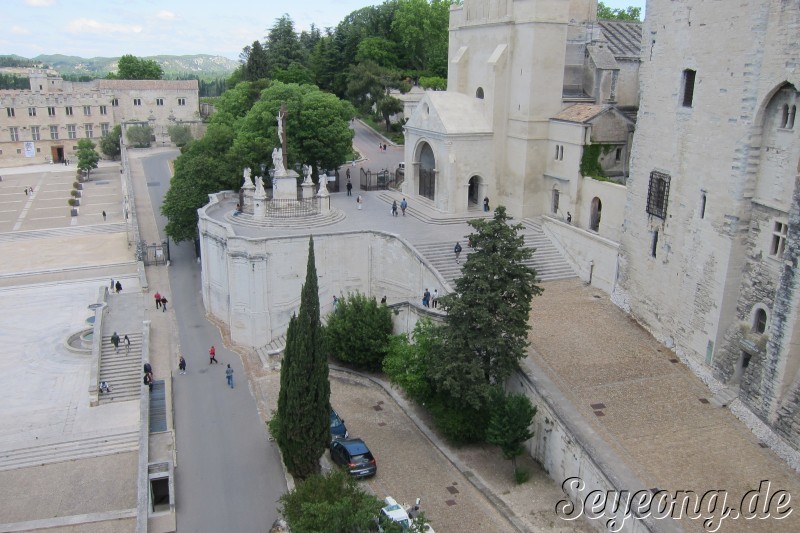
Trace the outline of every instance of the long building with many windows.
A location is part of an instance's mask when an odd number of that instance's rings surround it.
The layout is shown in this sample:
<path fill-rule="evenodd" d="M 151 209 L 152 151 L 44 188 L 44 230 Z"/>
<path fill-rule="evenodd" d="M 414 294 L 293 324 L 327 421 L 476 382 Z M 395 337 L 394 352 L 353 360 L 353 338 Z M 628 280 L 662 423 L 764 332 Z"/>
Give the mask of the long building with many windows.
<path fill-rule="evenodd" d="M 199 110 L 199 89 L 197 80 L 95 80 L 88 82 L 70 82 L 41 70 L 30 70 L 30 90 L 0 90 L 0 167 L 51 162 L 62 162 L 73 157 L 79 138 L 99 139 L 117 124 L 136 123 L 149 124 L 153 129 L 155 143 L 169 143 L 168 127 L 176 124 L 199 125 L 201 121 Z"/>

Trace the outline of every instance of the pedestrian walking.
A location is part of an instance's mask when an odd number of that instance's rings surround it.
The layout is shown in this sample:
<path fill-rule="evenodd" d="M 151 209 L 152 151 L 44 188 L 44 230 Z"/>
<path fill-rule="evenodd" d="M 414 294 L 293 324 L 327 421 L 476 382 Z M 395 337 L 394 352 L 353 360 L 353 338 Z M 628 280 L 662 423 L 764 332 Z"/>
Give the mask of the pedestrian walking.
<path fill-rule="evenodd" d="M 145 374 L 148 374 L 152 375 L 152 368 L 149 362 L 145 362 L 143 366 L 143 370 Z"/>
<path fill-rule="evenodd" d="M 28 196 L 29 192 L 29 190 L 27 186 L 24 189 L 25 195 Z"/>
<path fill-rule="evenodd" d="M 438 289 L 434 289 L 431 302 L 432 308 L 436 309 L 438 306 Z"/>
<path fill-rule="evenodd" d="M 400 206 L 402 213 L 403 216 L 405 216 L 406 209 L 408 205 L 408 204 L 405 198 L 404 197 L 401 201 Z"/>
<path fill-rule="evenodd" d="M 143 380 L 144 384 L 148 386 L 149 390 L 152 391 L 153 383 L 153 378 L 151 373 L 146 373 L 144 376 Z"/>
<path fill-rule="evenodd" d="M 107 215 L 105 211 L 103 209 L 102 214 L 104 221 L 106 221 L 106 219 Z"/>
<path fill-rule="evenodd" d="M 110 290 L 113 292 L 115 289 L 115 282 L 113 278 L 111 278 L 110 283 Z"/>
<path fill-rule="evenodd" d="M 489 201 L 488 196 L 484 198 L 483 203 L 483 208 L 484 212 L 488 212 L 490 209 L 489 205 Z"/>
<path fill-rule="evenodd" d="M 333 311 L 336 312 L 338 305 L 338 300 L 336 295 L 333 295 Z"/>
<path fill-rule="evenodd" d="M 230 365 L 231 364 L 228 364 L 225 372 L 226 374 L 227 383 L 230 387 L 232 390 L 234 387 L 233 376 L 234 372 Z"/>
<path fill-rule="evenodd" d="M 358 195 L 356 202 L 357 202 L 358 208 L 360 210 L 362 209 L 363 199 L 361 195 Z"/>
<path fill-rule="evenodd" d="M 167 310 L 167 306 L 168 300 L 163 296 L 162 295 L 160 300 L 161 304 L 162 312 L 164 312 Z"/>
<path fill-rule="evenodd" d="M 115 284 L 116 292 L 119 293 L 122 291 L 122 285 L 120 281 L 118 279 Z"/>
<path fill-rule="evenodd" d="M 353 187 L 349 176 L 350 172 L 348 168 L 347 173 L 347 182 L 346 184 L 347 196 L 352 196 L 352 189 Z"/>
<path fill-rule="evenodd" d="M 218 364 L 218 361 L 216 359 L 216 355 L 215 346 L 214 348 L 213 344 L 209 350 L 209 355 L 210 359 L 209 364 L 216 363 Z"/>
<path fill-rule="evenodd" d="M 387 150 L 387 146 L 384 142 L 383 147 L 383 152 L 386 152 Z"/>
<path fill-rule="evenodd" d="M 462 248 L 459 242 L 456 242 L 454 249 L 455 257 L 457 264 L 459 263 L 459 257 L 462 250 Z"/>
<path fill-rule="evenodd" d="M 380 302 L 382 305 L 386 305 L 387 301 L 387 299 L 386 295 L 384 295 L 381 300 Z"/>
<path fill-rule="evenodd" d="M 423 306 L 427 308 L 429 307 L 430 297 L 430 293 L 428 289 L 429 288 L 426 288 L 423 294 L 422 302 Z"/>
<path fill-rule="evenodd" d="M 179 366 L 180 374 L 185 374 L 186 372 L 186 363 L 185 358 L 181 355 L 179 358 Z"/>
<path fill-rule="evenodd" d="M 159 292 L 157 291 L 154 295 L 155 302 L 156 306 L 156 309 L 159 309 L 161 304 L 161 296 Z"/>
<path fill-rule="evenodd" d="M 110 339 L 115 348 L 115 353 L 118 353 L 118 349 L 120 340 L 120 338 L 115 330 Z"/>
<path fill-rule="evenodd" d="M 123 344 L 125 345 L 126 349 L 126 355 L 129 354 L 130 350 L 130 345 L 131 343 L 129 338 L 127 334 L 125 334 L 123 338 Z"/>
<path fill-rule="evenodd" d="M 392 204 L 391 211 L 393 217 L 396 217 L 398 214 L 398 205 L 395 199 Z"/>

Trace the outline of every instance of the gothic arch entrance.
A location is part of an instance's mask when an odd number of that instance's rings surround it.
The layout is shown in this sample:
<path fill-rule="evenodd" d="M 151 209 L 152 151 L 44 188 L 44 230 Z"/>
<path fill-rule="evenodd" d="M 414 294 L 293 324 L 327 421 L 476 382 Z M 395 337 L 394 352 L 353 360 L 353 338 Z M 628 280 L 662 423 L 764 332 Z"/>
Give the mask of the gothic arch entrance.
<path fill-rule="evenodd" d="M 602 206 L 602 202 L 598 197 L 594 197 L 591 203 L 591 208 L 590 229 L 595 232 L 599 231 L 599 226 L 601 218 Z"/>
<path fill-rule="evenodd" d="M 431 147 L 428 143 L 424 142 L 420 145 L 419 154 L 419 195 L 434 201 L 435 195 L 435 167 L 435 157 Z"/>
<path fill-rule="evenodd" d="M 473 205 L 477 206 L 480 202 L 480 189 L 482 185 L 482 180 L 480 176 L 474 175 L 469 179 L 468 186 L 468 198 L 467 209 Z"/>

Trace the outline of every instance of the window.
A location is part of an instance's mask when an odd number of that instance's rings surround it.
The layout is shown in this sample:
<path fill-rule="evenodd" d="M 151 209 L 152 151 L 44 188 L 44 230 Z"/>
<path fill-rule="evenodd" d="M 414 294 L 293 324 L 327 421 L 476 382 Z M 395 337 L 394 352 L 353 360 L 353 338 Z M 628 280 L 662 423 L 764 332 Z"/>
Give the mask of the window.
<path fill-rule="evenodd" d="M 50 138 L 53 140 L 58 140 L 58 126 L 52 125 L 50 127 Z"/>
<path fill-rule="evenodd" d="M 71 139 L 76 139 L 77 137 L 76 130 L 76 126 L 73 124 L 69 125 L 67 125 L 68 134 L 68 138 Z"/>
<path fill-rule="evenodd" d="M 91 124 L 86 124 L 84 125 L 85 133 L 85 137 L 88 138 L 93 138 L 93 125 Z"/>
<path fill-rule="evenodd" d="M 65 109 L 65 114 L 68 116 L 72 116 L 73 114 L 73 109 L 71 106 L 67 106 Z"/>
<path fill-rule="evenodd" d="M 783 257 L 787 235 L 788 228 L 788 224 L 776 221 L 774 224 L 770 253 L 774 257 L 778 259 Z"/>
<path fill-rule="evenodd" d="M 134 98 L 133 102 L 134 106 L 141 106 L 141 99 L 139 98 Z"/>
<path fill-rule="evenodd" d="M 83 111 L 85 116 L 90 116 L 91 114 L 91 106 L 83 106 Z"/>
<path fill-rule="evenodd" d="M 163 98 L 157 98 L 156 100 L 156 104 L 157 106 L 161 106 L 165 105 L 162 103 L 164 102 Z"/>
<path fill-rule="evenodd" d="M 793 105 L 789 110 L 787 119 L 785 127 L 787 129 L 793 129 L 794 124 L 796 116 L 797 106 Z"/>
<path fill-rule="evenodd" d="M 683 71 L 683 85 L 682 103 L 683 107 L 692 107 L 693 103 L 693 97 L 696 74 L 696 71 L 689 69 Z"/>
<path fill-rule="evenodd" d="M 107 115 L 107 106 L 103 105 L 99 106 L 100 115 Z"/>
<path fill-rule="evenodd" d="M 101 123 L 101 136 L 103 136 L 108 135 L 110 130 L 109 127 L 109 123 Z"/>
<path fill-rule="evenodd" d="M 670 179 L 669 175 L 653 170 L 650 174 L 646 212 L 651 215 L 664 219 L 666 218 L 666 214 L 668 202 Z"/>
<path fill-rule="evenodd" d="M 35 141 L 39 141 L 40 139 L 40 130 L 39 126 L 32 126 L 31 128 L 31 132 L 32 140 Z"/>
<path fill-rule="evenodd" d="M 56 108 L 51 106 L 49 107 L 48 108 L 48 116 L 52 117 L 56 116 Z"/>
<path fill-rule="evenodd" d="M 181 106 L 185 106 L 186 104 L 186 99 L 184 98 L 178 98 L 178 105 Z"/>
<path fill-rule="evenodd" d="M 478 87 L 478 88 L 476 91 L 476 98 L 480 99 L 484 99 L 484 91 L 482 87 Z"/>
<path fill-rule="evenodd" d="M 35 117 L 36 115 L 36 108 L 34 107 L 29 107 L 28 110 L 29 117 Z"/>
<path fill-rule="evenodd" d="M 558 189 L 553 189 L 552 196 L 552 212 L 553 214 L 557 214 L 559 206 L 560 193 Z"/>
<path fill-rule="evenodd" d="M 10 140 L 13 141 L 17 141 L 19 140 L 18 129 L 17 127 L 10 127 L 9 130 L 10 136 Z"/>
<path fill-rule="evenodd" d="M 702 192 L 701 197 L 700 214 L 700 218 L 703 219 L 705 214 L 707 199 L 707 197 L 706 192 Z"/>
<path fill-rule="evenodd" d="M 616 150 L 615 157 L 615 161 L 619 162 L 622 158 L 622 148 L 617 148 Z"/>
<path fill-rule="evenodd" d="M 15 117 L 15 112 L 14 108 L 7 108 L 7 115 L 10 119 L 11 118 Z"/>
<path fill-rule="evenodd" d="M 115 107 L 119 106 L 119 102 L 117 98 L 113 98 L 115 99 L 112 99 L 112 107 Z"/>
<path fill-rule="evenodd" d="M 657 249 L 659 233 L 658 230 L 654 230 L 652 237 L 651 244 L 651 248 L 650 253 L 651 257 L 656 258 L 657 256 Z"/>
<path fill-rule="evenodd" d="M 766 329 L 767 321 L 767 314 L 765 309 L 760 307 L 755 309 L 755 311 L 753 315 L 752 330 L 753 333 L 761 334 L 765 333 Z"/>
<path fill-rule="evenodd" d="M 555 160 L 563 160 L 563 145 L 556 145 L 555 150 Z"/>

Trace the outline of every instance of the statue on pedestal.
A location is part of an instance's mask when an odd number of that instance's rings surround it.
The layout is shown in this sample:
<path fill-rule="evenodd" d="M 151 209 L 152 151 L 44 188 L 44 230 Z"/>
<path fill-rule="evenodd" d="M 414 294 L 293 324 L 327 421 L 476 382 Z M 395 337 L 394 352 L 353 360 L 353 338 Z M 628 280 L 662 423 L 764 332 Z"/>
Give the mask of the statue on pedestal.
<path fill-rule="evenodd" d="M 283 163 L 283 156 L 281 148 L 274 148 L 272 154 L 273 166 L 275 171 L 275 175 L 282 175 L 286 173 L 286 170 Z"/>
<path fill-rule="evenodd" d="M 243 177 L 244 181 L 243 182 L 243 188 L 254 188 L 255 186 L 252 180 L 251 175 L 251 170 L 248 166 L 244 168 Z"/>
<path fill-rule="evenodd" d="M 319 189 L 317 195 L 320 196 L 328 196 L 329 192 L 327 189 L 328 176 L 324 173 L 320 173 L 319 178 Z"/>
<path fill-rule="evenodd" d="M 312 182 L 312 167 L 313 166 L 304 164 L 302 168 L 304 178 L 303 183 L 304 184 L 311 184 Z"/>
<path fill-rule="evenodd" d="M 255 193 L 254 198 L 259 199 L 265 199 L 267 195 L 263 183 L 263 178 L 259 177 L 256 177 L 256 189 Z"/>

